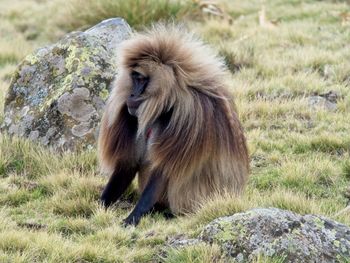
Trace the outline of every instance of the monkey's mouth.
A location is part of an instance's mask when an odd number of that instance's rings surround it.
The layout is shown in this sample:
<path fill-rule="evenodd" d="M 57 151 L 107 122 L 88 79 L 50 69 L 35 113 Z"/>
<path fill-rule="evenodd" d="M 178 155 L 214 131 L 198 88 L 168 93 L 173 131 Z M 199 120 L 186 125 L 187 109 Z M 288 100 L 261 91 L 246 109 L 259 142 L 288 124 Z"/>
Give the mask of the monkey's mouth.
<path fill-rule="evenodd" d="M 128 108 L 128 111 L 130 115 L 135 116 L 137 115 L 137 110 L 144 100 L 142 99 L 135 99 L 131 97 L 132 98 L 128 98 L 126 103 Z"/>

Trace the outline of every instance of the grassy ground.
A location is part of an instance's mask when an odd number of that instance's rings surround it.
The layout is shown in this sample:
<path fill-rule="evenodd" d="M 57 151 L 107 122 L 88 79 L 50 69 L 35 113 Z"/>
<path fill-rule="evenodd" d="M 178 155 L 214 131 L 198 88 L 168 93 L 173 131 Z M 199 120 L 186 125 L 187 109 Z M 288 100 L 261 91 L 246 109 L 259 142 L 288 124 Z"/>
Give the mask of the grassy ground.
<path fill-rule="evenodd" d="M 166 258 L 162 247 L 168 237 L 179 235 L 194 236 L 199 233 L 201 227 L 217 216 L 227 215 L 254 207 L 271 206 L 287 209 L 300 213 L 313 213 L 320 214 L 350 225 L 350 212 L 337 213 L 346 207 L 350 193 L 350 44 L 350 22 L 346 21 L 350 8 L 346 2 L 332 1 L 271 0 L 265 2 L 267 19 L 278 21 L 275 26 L 268 22 L 259 23 L 259 12 L 262 6 L 262 1 L 227 1 L 220 4 L 233 19 L 232 25 L 224 21 L 201 17 L 196 4 L 190 0 L 180 3 L 169 1 L 142 0 L 132 1 L 83 1 L 73 0 L 69 2 L 42 0 L 1 0 L 0 7 L 0 123 L 3 118 L 3 101 L 13 71 L 20 60 L 27 54 L 36 48 L 56 40 L 69 30 L 86 27 L 104 18 L 125 14 L 132 25 L 139 27 L 156 19 L 168 19 L 170 15 L 186 23 L 204 39 L 211 44 L 224 56 L 232 74 L 230 81 L 249 143 L 252 170 L 246 194 L 240 199 L 224 197 L 209 201 L 197 213 L 168 221 L 158 214 L 145 217 L 137 228 L 124 228 L 119 224 L 133 206 L 126 201 L 114 208 L 105 212 L 98 204 L 98 198 L 106 179 L 98 176 L 95 152 L 58 155 L 27 141 L 0 136 L 0 262 L 147 262 L 151 261 L 178 262 L 221 262 L 219 248 L 202 245 L 183 250 L 170 250 Z M 307 96 L 333 91 L 338 92 L 337 110 L 333 112 L 321 109 L 315 110 L 308 106 Z M 264 262 L 268 259 L 257 258 L 257 262 Z"/>

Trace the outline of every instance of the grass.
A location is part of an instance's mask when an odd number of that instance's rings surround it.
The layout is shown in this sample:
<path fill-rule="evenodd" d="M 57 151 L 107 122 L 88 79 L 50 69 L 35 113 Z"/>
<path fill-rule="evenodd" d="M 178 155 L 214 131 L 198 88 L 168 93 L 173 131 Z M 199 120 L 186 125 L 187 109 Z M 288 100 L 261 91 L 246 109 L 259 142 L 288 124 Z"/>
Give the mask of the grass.
<path fill-rule="evenodd" d="M 172 263 L 191 263 L 212 262 L 217 263 L 225 261 L 221 259 L 221 256 L 219 247 L 201 244 L 199 245 L 194 245 L 187 248 L 181 249 L 170 249 L 167 254 L 166 258 L 162 258 L 167 262 Z"/>
<path fill-rule="evenodd" d="M 121 1 L 117 0 L 87 1 L 71 0 L 62 7 L 62 1 L 4 0 L 0 3 L 0 44 L 0 122 L 3 122 L 3 104 L 11 75 L 17 64 L 26 54 L 43 45 L 55 41 L 66 32 L 87 27 L 111 16 L 123 16 L 132 25 L 139 28 L 154 21 L 171 19 L 183 22 L 215 48 L 224 58 L 232 74 L 229 80 L 247 136 L 251 159 L 251 175 L 245 195 L 239 199 L 227 196 L 215 198 L 206 202 L 196 213 L 167 221 L 159 214 L 145 216 L 137 228 L 123 228 L 120 223 L 134 206 L 126 201 L 110 210 L 103 210 L 98 202 L 99 195 L 107 179 L 99 176 L 95 151 L 74 154 L 70 153 L 61 154 L 53 152 L 26 140 L 0 135 L 0 262 L 224 262 L 217 247 L 200 244 L 184 249 L 175 249 L 164 247 L 169 237 L 184 235 L 191 238 L 200 232 L 201 227 L 217 217 L 244 211 L 254 207 L 277 207 L 303 214 L 307 213 L 320 214 L 350 225 L 350 212 L 338 213 L 349 203 L 350 169 L 350 90 L 350 55 L 348 51 L 349 26 L 343 26 L 340 14 L 349 11 L 349 5 L 339 1 L 272 0 L 265 3 L 267 17 L 278 22 L 274 28 L 265 28 L 258 24 L 258 12 L 261 8 L 261 1 L 220 1 L 225 10 L 233 19 L 232 25 L 218 19 L 199 16 L 198 5 L 191 1 L 159 1 L 153 0 Z M 322 109 L 310 109 L 307 96 L 325 93 L 331 90 L 338 93 L 337 110 L 332 112 Z M 283 262 L 283 258 L 271 259 L 258 256 L 255 262 Z M 134 195 L 131 187 L 129 200 Z"/>
<path fill-rule="evenodd" d="M 131 3 L 129 1 L 119 0 L 105 0 L 101 1 L 87 0 L 68 0 L 69 9 L 62 13 L 62 21 L 58 21 L 60 26 L 67 30 L 71 30 L 79 28 L 86 28 L 95 24 L 102 20 L 112 17 L 123 17 L 134 28 L 138 28 L 146 26 L 155 21 L 172 19 L 179 20 L 187 15 L 195 5 L 195 3 L 190 1 L 176 0 L 136 0 Z"/>

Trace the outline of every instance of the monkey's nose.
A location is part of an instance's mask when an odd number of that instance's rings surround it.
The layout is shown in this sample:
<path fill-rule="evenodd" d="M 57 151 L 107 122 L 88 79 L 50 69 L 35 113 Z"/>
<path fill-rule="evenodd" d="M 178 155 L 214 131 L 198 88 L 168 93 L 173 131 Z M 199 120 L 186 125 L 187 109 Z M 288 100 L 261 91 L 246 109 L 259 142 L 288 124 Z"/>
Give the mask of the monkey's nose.
<path fill-rule="evenodd" d="M 128 106 L 128 111 L 130 115 L 137 117 L 137 108 L 129 108 Z"/>
<path fill-rule="evenodd" d="M 132 96 L 131 94 L 130 96 L 127 100 L 127 106 L 130 108 L 138 108 L 139 106 L 143 101 L 143 99 L 137 99 L 133 97 Z"/>

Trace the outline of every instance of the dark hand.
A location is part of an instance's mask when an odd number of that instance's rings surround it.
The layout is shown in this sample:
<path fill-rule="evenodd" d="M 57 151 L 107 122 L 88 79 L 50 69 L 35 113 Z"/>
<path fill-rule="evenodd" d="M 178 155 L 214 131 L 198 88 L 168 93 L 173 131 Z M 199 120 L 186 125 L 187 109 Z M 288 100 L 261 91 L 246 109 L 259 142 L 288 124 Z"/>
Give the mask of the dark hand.
<path fill-rule="evenodd" d="M 114 202 L 103 193 L 100 198 L 100 203 L 104 206 L 102 207 L 107 208 Z"/>
<path fill-rule="evenodd" d="M 125 227 L 130 225 L 132 226 L 136 226 L 138 225 L 141 218 L 140 216 L 137 216 L 130 214 L 127 218 L 123 220 L 123 226 L 125 226 Z"/>

